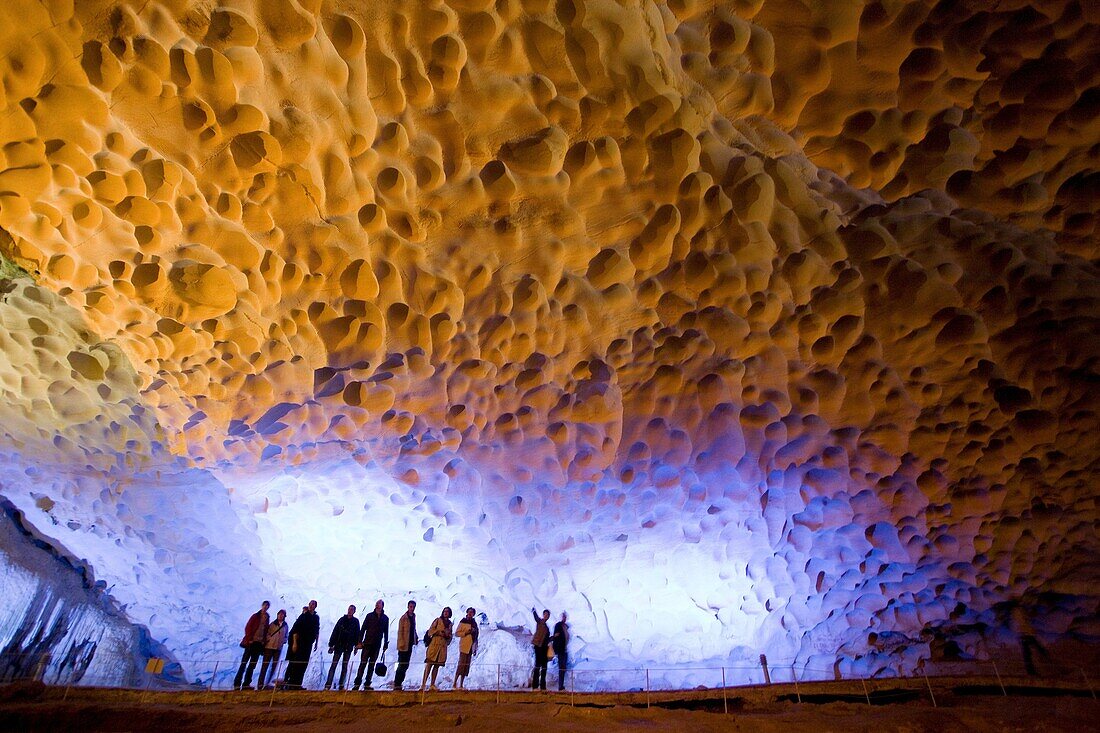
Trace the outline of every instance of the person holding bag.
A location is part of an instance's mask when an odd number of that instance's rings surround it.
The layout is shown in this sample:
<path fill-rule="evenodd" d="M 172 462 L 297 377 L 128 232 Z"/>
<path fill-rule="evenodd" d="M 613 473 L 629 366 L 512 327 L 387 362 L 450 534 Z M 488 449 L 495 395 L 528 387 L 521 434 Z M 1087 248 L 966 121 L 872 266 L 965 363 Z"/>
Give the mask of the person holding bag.
<path fill-rule="evenodd" d="M 268 626 L 266 640 L 264 644 L 263 659 L 257 684 L 257 689 L 263 689 L 274 678 L 283 647 L 286 643 L 289 631 L 286 621 L 286 610 L 279 610 L 276 619 Z"/>
<path fill-rule="evenodd" d="M 444 666 L 447 660 L 447 651 L 449 644 L 453 637 L 451 617 L 452 613 L 450 607 L 444 607 L 440 617 L 434 620 L 425 636 L 425 640 L 428 646 L 425 658 L 425 668 L 421 688 L 423 690 L 431 673 L 431 690 L 438 690 L 437 684 L 437 677 L 439 669 Z"/>
<path fill-rule="evenodd" d="M 363 681 L 364 671 L 366 675 L 364 690 L 373 690 L 371 683 L 374 673 L 374 668 L 380 652 L 388 648 L 388 630 L 389 620 L 384 611 L 384 602 L 380 599 L 376 601 L 374 611 L 366 615 L 363 622 L 358 647 L 362 649 L 361 660 L 353 687 L 357 691 Z"/>

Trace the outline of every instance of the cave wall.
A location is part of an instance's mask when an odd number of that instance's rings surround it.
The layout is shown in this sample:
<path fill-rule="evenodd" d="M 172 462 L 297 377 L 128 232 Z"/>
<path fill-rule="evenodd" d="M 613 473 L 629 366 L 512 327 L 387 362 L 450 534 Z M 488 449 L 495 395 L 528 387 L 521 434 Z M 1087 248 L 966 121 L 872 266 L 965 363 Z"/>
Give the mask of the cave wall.
<path fill-rule="evenodd" d="M 136 685 L 148 683 L 143 671 L 148 658 L 157 657 L 172 661 L 169 651 L 150 637 L 146 628 L 135 626 L 106 590 L 106 582 L 95 582 L 88 567 L 59 550 L 26 523 L 22 514 L 7 500 L 0 502 L 0 627 L 0 682 L 32 679 L 58 685 Z M 165 681 L 179 675 L 179 667 L 169 663 Z"/>
<path fill-rule="evenodd" d="M 571 611 L 579 658 L 597 664 L 782 661 L 865 672 L 912 668 L 932 654 L 927 628 L 980 657 L 1011 638 L 1005 609 L 1022 602 L 1048 639 L 1097 640 L 1097 273 L 1093 215 L 1096 123 L 1093 11 L 1078 3 L 1000 4 L 994 13 L 964 4 L 543 2 L 538 1 L 177 3 L 11 3 L 4 8 L 0 251 L 30 275 L 8 279 L 0 304 L 3 493 L 38 528 L 110 580 L 113 594 L 182 660 L 227 657 L 247 614 L 265 597 L 291 612 L 317 596 L 326 626 L 348 605 L 418 598 L 428 618 L 444 603 L 484 609 L 491 625 L 521 626 L 531 605 Z M 1006 53 L 1005 37 L 1026 32 L 1031 40 Z"/>

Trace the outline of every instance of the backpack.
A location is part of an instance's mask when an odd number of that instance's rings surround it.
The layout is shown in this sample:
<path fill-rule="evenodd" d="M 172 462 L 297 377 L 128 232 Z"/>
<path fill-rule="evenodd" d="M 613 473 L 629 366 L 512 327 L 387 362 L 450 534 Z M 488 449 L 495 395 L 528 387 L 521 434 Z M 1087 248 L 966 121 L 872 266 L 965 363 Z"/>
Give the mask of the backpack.
<path fill-rule="evenodd" d="M 424 633 L 423 642 L 425 646 L 429 646 L 432 636 L 429 630 Z"/>

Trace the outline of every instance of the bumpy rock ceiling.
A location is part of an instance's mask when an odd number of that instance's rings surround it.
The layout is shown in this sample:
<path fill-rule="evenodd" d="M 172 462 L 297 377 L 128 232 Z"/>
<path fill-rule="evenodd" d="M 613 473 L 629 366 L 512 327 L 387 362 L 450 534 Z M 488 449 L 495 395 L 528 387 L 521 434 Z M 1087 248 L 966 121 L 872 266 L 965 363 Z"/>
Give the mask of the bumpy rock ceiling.
<path fill-rule="evenodd" d="M 89 564 L 131 614 L 185 659 L 221 654 L 261 595 L 291 610 L 317 596 L 328 618 L 378 597 L 483 608 L 493 623 L 521 624 L 530 605 L 571 610 L 581 654 L 594 661 L 781 659 L 875 667 L 928 656 L 918 632 L 932 626 L 982 654 L 981 624 L 1001 627 L 1005 602 L 1029 597 L 1047 632 L 1097 638 L 1097 231 L 1100 13 L 1092 2 L 694 2 L 459 0 L 444 2 L 8 2 L 1 7 L 0 246 L 10 272 L 0 306 L 1 489 L 40 529 Z M 876 649 L 868 631 L 914 642 Z"/>

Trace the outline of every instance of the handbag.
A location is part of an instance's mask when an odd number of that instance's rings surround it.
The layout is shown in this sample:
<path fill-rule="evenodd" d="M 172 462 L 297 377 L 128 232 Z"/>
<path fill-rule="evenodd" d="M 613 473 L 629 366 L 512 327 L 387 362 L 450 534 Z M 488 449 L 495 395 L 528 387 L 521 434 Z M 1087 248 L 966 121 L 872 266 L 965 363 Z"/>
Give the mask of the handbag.
<path fill-rule="evenodd" d="M 381 658 L 379 662 L 375 664 L 374 671 L 375 675 L 380 677 L 384 677 L 387 673 L 387 666 L 385 663 L 385 651 L 383 651 Z"/>
<path fill-rule="evenodd" d="M 547 660 L 548 662 L 554 659 L 555 655 L 553 646 L 551 645 L 547 647 Z"/>

